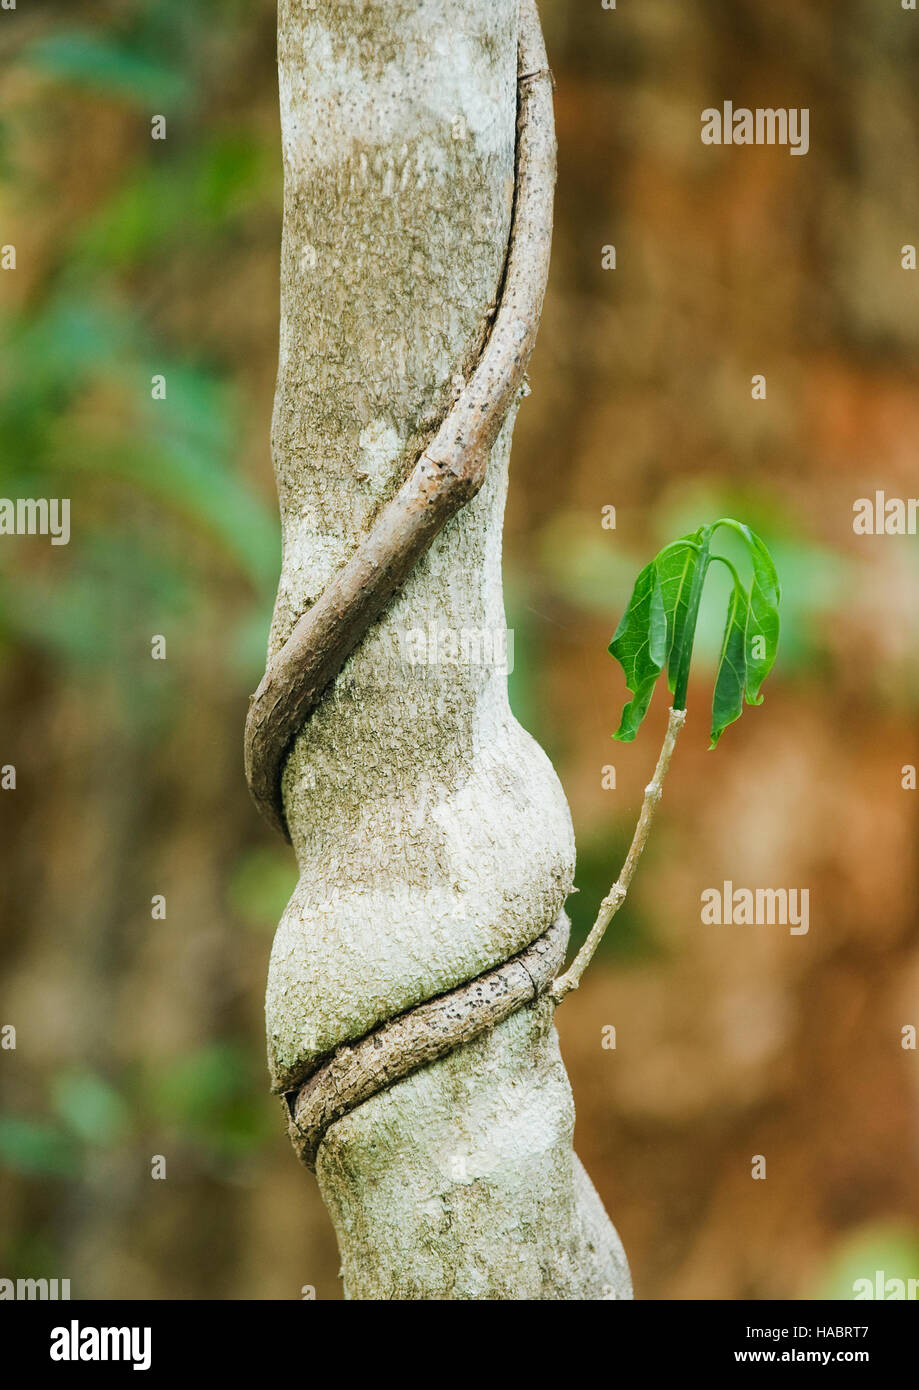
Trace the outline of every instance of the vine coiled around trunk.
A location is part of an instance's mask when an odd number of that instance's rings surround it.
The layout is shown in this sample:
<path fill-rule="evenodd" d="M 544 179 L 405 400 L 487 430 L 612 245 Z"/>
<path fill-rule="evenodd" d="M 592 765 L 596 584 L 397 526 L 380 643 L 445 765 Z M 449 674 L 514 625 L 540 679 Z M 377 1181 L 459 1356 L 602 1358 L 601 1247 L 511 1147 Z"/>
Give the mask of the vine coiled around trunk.
<path fill-rule="evenodd" d="M 508 412 L 524 386 L 526 369 L 536 338 L 548 276 L 552 231 L 556 152 L 551 77 L 534 0 L 521 0 L 518 31 L 517 114 L 514 203 L 507 255 L 492 327 L 475 369 L 395 495 L 383 505 L 353 553 L 298 621 L 252 696 L 245 730 L 245 769 L 250 792 L 260 813 L 273 828 L 290 840 L 281 791 L 282 772 L 293 741 L 372 624 L 379 619 L 446 523 L 477 494 L 484 480 L 489 454 Z M 360 1040 L 347 1042 L 313 1063 L 296 1088 L 285 1093 L 293 1142 L 304 1161 L 312 1167 L 323 1134 L 331 1123 L 380 1090 L 484 1032 L 548 990 L 564 960 L 568 923 L 563 914 L 525 950 L 475 979 L 387 1021 Z"/>

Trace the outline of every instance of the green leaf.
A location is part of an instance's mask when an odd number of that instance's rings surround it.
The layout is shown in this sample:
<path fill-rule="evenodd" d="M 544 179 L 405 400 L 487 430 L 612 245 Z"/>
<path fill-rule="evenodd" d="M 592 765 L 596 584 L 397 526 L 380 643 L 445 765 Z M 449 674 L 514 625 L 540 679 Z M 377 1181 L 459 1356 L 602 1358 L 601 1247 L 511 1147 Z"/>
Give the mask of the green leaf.
<path fill-rule="evenodd" d="M 629 604 L 607 649 L 622 665 L 628 687 L 633 697 L 623 710 L 620 726 L 613 737 L 621 741 L 632 741 L 645 715 L 655 684 L 667 658 L 668 631 L 656 560 L 640 571 Z"/>
<path fill-rule="evenodd" d="M 675 689 L 687 644 L 691 648 L 694 639 L 696 614 L 691 613 L 694 583 L 700 565 L 704 566 L 707 561 L 696 535 L 684 537 L 661 550 L 655 560 L 667 622 L 669 660 L 668 665 L 668 685 L 672 693 Z"/>
<path fill-rule="evenodd" d="M 727 618 L 715 683 L 712 711 L 711 748 L 716 746 L 725 728 L 741 716 L 747 677 L 746 639 L 749 604 L 748 596 L 733 566 L 721 557 L 712 557 L 722 560 L 733 573 L 734 583 L 728 606 Z"/>
<path fill-rule="evenodd" d="M 746 655 L 747 664 L 746 697 L 749 704 L 762 704 L 761 686 L 772 667 L 776 656 L 780 627 L 778 607 L 782 594 L 773 561 L 763 541 L 748 527 L 736 522 L 734 528 L 746 540 L 750 553 L 753 571 L 747 628 Z"/>
<path fill-rule="evenodd" d="M 632 698 L 624 709 L 615 739 L 632 741 L 645 715 L 658 677 L 665 666 L 674 709 L 685 709 L 690 666 L 704 584 L 711 560 L 720 560 L 733 576 L 733 589 L 716 674 L 713 707 L 711 746 L 715 747 L 726 726 L 738 718 L 745 703 L 761 704 L 760 688 L 774 663 L 778 642 L 780 589 L 773 561 L 764 543 L 749 527 L 731 518 L 723 518 L 665 546 L 639 574 L 628 606 L 608 650 L 621 663 Z M 712 535 L 721 526 L 735 530 L 747 544 L 754 574 L 749 594 L 732 563 L 725 557 L 711 554 Z"/>

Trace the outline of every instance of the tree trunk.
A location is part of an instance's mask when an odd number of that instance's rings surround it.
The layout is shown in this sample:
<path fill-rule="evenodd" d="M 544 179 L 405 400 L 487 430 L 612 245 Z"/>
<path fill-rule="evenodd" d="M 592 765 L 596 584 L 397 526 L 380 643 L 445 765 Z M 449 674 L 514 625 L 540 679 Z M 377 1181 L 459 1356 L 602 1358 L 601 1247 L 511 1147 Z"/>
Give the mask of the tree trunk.
<path fill-rule="evenodd" d="M 280 360 L 272 442 L 283 521 L 283 565 L 269 648 L 273 657 L 410 470 L 477 361 L 500 294 L 513 205 L 517 82 L 517 0 L 398 0 L 327 3 L 280 0 L 279 59 L 285 181 Z M 506 631 L 499 564 L 513 409 L 492 449 L 483 487 L 438 535 L 380 621 L 371 628 L 296 739 L 282 779 L 285 816 L 300 867 L 300 881 L 280 924 L 272 951 L 267 1002 L 270 1065 L 276 1090 L 289 1094 L 337 1047 L 505 962 L 544 934 L 561 913 L 573 879 L 574 845 L 568 808 L 551 764 L 510 713 L 502 664 L 489 659 Z M 354 1298 L 590 1298 L 631 1296 L 620 1242 L 571 1147 L 574 1113 L 548 1000 L 543 996 L 471 1041 L 368 1098 L 326 1129 L 315 1158 L 319 1185 L 338 1232 L 347 1296 Z"/>

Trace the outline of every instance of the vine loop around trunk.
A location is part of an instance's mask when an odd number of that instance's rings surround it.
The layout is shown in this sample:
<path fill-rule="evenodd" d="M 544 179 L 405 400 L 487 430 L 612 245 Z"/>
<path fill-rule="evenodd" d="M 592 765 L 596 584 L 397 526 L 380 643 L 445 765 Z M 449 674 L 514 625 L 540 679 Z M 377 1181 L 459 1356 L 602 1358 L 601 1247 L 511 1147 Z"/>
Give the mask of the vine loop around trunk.
<path fill-rule="evenodd" d="M 294 740 L 373 623 L 377 621 L 447 522 L 477 494 L 484 480 L 490 451 L 521 388 L 537 334 L 549 270 L 556 163 L 552 84 L 535 0 L 520 0 L 517 61 L 517 114 L 514 199 L 508 247 L 491 328 L 475 369 L 394 496 L 383 505 L 349 558 L 299 619 L 251 698 L 245 733 L 245 767 L 250 792 L 262 816 L 289 841 L 281 780 Z M 347 1041 L 311 1066 L 284 1095 L 291 1137 L 302 1160 L 313 1168 L 322 1138 L 330 1125 L 382 1089 L 470 1041 L 546 993 L 563 962 L 569 931 L 563 912 L 527 948 L 474 979 L 390 1019 L 362 1038 Z"/>
<path fill-rule="evenodd" d="M 343 1044 L 295 1090 L 287 1093 L 289 1133 L 296 1152 L 307 1167 L 313 1170 L 320 1142 L 329 1126 L 384 1088 L 476 1038 L 546 992 L 564 960 L 568 937 L 568 920 L 563 913 L 550 928 L 523 951 L 480 977 L 391 1019 L 356 1042 Z"/>

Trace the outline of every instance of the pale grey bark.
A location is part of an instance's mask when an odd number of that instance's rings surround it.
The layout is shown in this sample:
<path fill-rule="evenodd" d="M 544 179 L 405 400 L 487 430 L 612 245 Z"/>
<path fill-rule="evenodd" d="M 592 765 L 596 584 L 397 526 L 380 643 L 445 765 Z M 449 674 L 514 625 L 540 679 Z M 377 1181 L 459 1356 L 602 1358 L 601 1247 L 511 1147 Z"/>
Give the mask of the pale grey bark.
<path fill-rule="evenodd" d="M 351 552 L 377 506 L 395 492 L 480 352 L 499 291 L 513 200 L 516 93 L 516 0 L 318 0 L 280 0 L 279 55 L 285 178 L 281 350 L 272 444 L 283 517 L 284 556 L 269 652 L 278 652 L 299 616 Z M 278 929 L 271 960 L 267 1004 L 270 1063 L 277 1090 L 287 1089 L 333 1047 L 509 958 L 546 930 L 561 910 L 573 877 L 573 835 L 564 796 L 546 756 L 510 715 L 503 670 L 478 661 L 411 668 L 405 660 L 411 631 L 503 633 L 500 554 L 511 419 L 493 448 L 483 488 L 438 537 L 386 614 L 359 646 L 294 745 L 283 779 L 285 813 L 300 868 L 300 882 Z M 317 1155 L 317 1176 L 339 1236 L 348 1296 L 367 1298 L 577 1298 L 629 1296 L 628 1274 L 618 1238 L 572 1151 L 573 1105 L 546 1000 L 362 1103 L 328 1130 Z"/>

